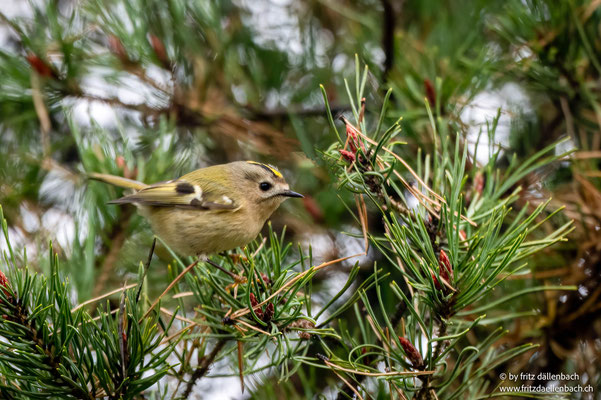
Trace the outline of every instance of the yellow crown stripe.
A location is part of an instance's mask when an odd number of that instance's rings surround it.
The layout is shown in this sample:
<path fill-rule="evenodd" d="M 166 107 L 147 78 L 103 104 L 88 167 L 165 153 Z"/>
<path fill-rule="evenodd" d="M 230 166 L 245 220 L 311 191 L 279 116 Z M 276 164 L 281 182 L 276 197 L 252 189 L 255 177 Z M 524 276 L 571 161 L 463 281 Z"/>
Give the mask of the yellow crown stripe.
<path fill-rule="evenodd" d="M 252 161 L 247 161 L 247 163 L 257 165 L 269 170 L 270 171 L 277 177 L 279 178 L 283 178 L 283 175 L 276 169 L 272 166 L 258 162 Z"/>

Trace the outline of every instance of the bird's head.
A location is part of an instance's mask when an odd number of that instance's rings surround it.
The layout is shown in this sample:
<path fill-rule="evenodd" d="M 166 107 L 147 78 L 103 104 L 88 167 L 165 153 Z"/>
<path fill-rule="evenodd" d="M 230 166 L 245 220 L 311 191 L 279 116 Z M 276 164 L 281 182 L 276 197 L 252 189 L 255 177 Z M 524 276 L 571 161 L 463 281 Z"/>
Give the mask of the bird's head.
<path fill-rule="evenodd" d="M 256 211 L 262 214 L 266 214 L 265 218 L 269 217 L 282 202 L 291 197 L 301 198 L 304 196 L 289 189 L 289 185 L 281 173 L 273 166 L 253 161 L 241 161 L 232 163 L 237 182 L 240 182 L 240 196 L 244 197 Z"/>

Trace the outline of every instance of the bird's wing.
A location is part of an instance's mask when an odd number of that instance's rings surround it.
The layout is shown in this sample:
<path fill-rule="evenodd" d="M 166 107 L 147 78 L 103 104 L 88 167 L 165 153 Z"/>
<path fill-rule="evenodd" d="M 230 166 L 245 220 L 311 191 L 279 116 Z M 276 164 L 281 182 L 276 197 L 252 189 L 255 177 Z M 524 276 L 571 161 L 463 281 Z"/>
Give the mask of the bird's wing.
<path fill-rule="evenodd" d="M 181 178 L 177 180 L 151 185 L 133 194 L 111 201 L 110 204 L 119 204 L 132 203 L 149 206 L 166 207 L 173 207 L 204 210 L 237 210 L 240 205 L 233 199 L 225 193 L 225 188 L 221 185 L 215 182 L 209 180 L 203 179 L 193 184 Z"/>

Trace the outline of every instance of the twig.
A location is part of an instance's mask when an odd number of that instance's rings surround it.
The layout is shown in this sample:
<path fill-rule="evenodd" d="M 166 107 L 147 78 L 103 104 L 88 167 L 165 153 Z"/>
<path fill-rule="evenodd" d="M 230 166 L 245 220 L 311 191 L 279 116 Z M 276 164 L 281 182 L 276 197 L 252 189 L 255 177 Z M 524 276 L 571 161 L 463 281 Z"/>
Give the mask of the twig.
<path fill-rule="evenodd" d="M 139 322 L 145 319 L 152 311 L 161 299 L 163 297 L 184 277 L 190 270 L 198 264 L 199 260 L 197 260 L 191 264 L 182 271 L 168 286 L 158 298 L 154 301 L 150 307 L 146 312 Z"/>
<path fill-rule="evenodd" d="M 138 284 L 130 284 L 112 291 L 99 296 L 81 303 L 72 309 L 71 312 L 73 312 L 89 304 L 91 304 L 98 301 L 111 296 L 112 295 L 116 294 L 136 286 Z"/>
<path fill-rule="evenodd" d="M 345 379 L 334 369 L 332 369 L 332 372 L 346 385 L 345 387 L 352 391 L 359 400 L 363 400 L 363 398 L 355 387 Z"/>
<path fill-rule="evenodd" d="M 231 277 L 237 282 L 241 282 L 245 281 L 243 277 L 232 272 L 227 270 L 209 259 L 206 259 L 205 262 L 225 273 Z"/>
<path fill-rule="evenodd" d="M 184 399 L 188 399 L 197 380 L 201 378 L 207 373 L 209 368 L 213 363 L 216 357 L 221 350 L 225 345 L 227 341 L 226 339 L 220 339 L 215 345 L 215 346 L 209 355 L 205 356 L 197 368 L 193 373 L 190 379 L 188 382 L 185 390 L 183 396 Z"/>
<path fill-rule="evenodd" d="M 192 325 L 196 325 L 198 324 L 194 321 L 188 318 L 177 315 L 169 310 L 163 307 L 160 307 L 159 310 L 165 314 L 178 320 L 188 323 Z"/>
<path fill-rule="evenodd" d="M 243 325 L 251 329 L 263 334 L 267 336 L 272 336 L 270 333 L 260 329 L 260 328 L 254 326 L 249 324 L 244 321 L 240 320 L 239 319 L 236 323 L 242 324 Z"/>
<path fill-rule="evenodd" d="M 431 376 L 427 376 L 423 381 L 422 389 L 413 397 L 417 400 L 428 400 L 432 398 L 432 394 L 436 399 L 436 395 L 433 388 L 429 386 L 431 381 Z M 436 348 L 434 349 L 432 358 L 431 358 L 433 365 L 430 365 L 431 369 L 436 367 L 434 364 L 436 360 L 440 355 L 444 347 L 444 341 L 438 341 L 436 344 Z M 446 336 L 447 324 L 443 321 L 440 322 L 438 337 Z"/>
<path fill-rule="evenodd" d="M 163 345 L 164 345 L 171 342 L 171 340 L 182 335 L 182 334 L 191 329 L 197 325 L 189 325 L 179 330 L 173 334 L 163 339 L 160 344 Z"/>

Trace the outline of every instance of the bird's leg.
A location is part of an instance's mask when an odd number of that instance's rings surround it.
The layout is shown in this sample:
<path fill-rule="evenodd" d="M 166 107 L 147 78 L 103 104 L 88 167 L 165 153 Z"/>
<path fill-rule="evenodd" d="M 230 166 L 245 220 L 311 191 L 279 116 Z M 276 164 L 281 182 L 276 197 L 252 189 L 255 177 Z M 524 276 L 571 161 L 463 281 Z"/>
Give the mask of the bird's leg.
<path fill-rule="evenodd" d="M 229 254 L 225 252 L 223 252 L 219 254 L 226 257 L 228 257 L 236 264 L 240 262 L 240 260 L 245 261 L 245 263 L 249 259 L 245 256 L 241 254 L 236 253 L 234 254 Z"/>
<path fill-rule="evenodd" d="M 154 237 L 149 253 L 147 261 L 145 265 L 144 264 L 144 269 L 142 278 L 139 283 L 138 286 L 136 297 L 136 302 L 140 300 L 139 299 L 141 294 L 143 284 L 147 274 L 148 269 L 150 265 L 154 252 L 156 244 L 156 237 Z"/>
<path fill-rule="evenodd" d="M 215 263 L 206 256 L 200 256 L 205 262 L 225 273 L 234 279 L 234 282 L 226 286 L 225 290 L 229 293 L 230 289 L 234 288 L 234 298 L 238 297 L 237 296 L 237 292 L 238 286 L 247 282 L 247 278 L 227 270 L 221 266 Z"/>
<path fill-rule="evenodd" d="M 227 270 L 219 265 L 215 263 L 207 257 L 205 257 L 204 260 L 207 263 L 227 274 L 233 278 L 236 284 L 241 284 L 246 283 L 247 279 L 244 277 Z"/>

